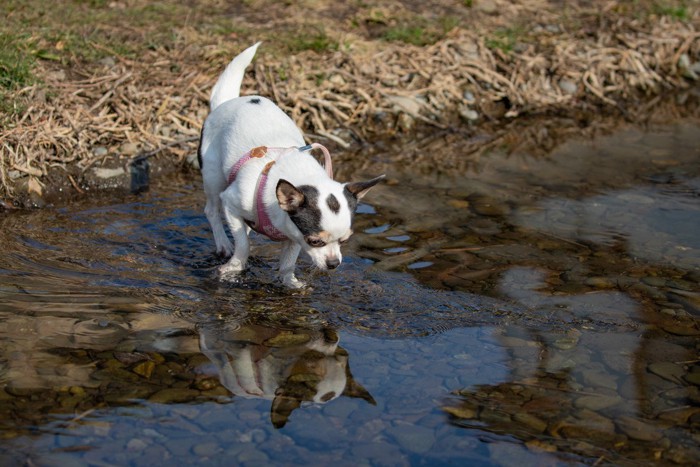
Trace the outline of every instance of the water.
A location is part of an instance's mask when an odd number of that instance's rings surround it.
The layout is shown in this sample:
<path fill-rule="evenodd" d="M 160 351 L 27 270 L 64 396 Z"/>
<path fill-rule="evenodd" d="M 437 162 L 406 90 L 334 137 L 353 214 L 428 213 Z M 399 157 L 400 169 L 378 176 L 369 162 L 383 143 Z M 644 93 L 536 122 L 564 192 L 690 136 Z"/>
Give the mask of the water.
<path fill-rule="evenodd" d="M 250 269 L 238 285 L 215 280 L 216 259 L 206 221 L 199 179 L 188 175 L 162 181 L 140 196 L 79 202 L 66 207 L 8 214 L 0 218 L 0 381 L 0 454 L 4 465 L 132 465 L 209 463 L 215 465 L 515 465 L 696 463 L 700 458 L 700 367 L 697 318 L 700 313 L 700 126 L 689 122 L 643 130 L 632 127 L 593 141 L 569 141 L 544 157 L 495 151 L 476 158 L 460 157 L 461 143 L 455 134 L 413 147 L 416 164 L 398 164 L 380 150 L 364 156 L 361 168 L 352 154 L 340 155 L 341 172 L 389 173 L 390 183 L 374 190 L 360 209 L 342 267 L 332 275 L 317 274 L 303 264 L 301 274 L 314 289 L 301 292 L 286 291 L 275 283 L 276 244 L 256 238 Z M 458 162 L 444 168 L 439 157 L 420 158 L 426 150 L 451 153 Z"/>

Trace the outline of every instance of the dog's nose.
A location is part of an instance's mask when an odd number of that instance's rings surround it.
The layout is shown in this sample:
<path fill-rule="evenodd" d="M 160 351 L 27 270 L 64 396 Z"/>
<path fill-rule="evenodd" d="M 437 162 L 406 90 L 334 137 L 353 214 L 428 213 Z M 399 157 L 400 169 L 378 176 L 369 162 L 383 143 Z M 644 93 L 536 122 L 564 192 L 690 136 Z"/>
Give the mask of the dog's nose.
<path fill-rule="evenodd" d="M 338 259 L 336 258 L 331 258 L 326 260 L 326 265 L 328 269 L 333 269 L 337 268 L 340 264 L 342 262 Z"/>

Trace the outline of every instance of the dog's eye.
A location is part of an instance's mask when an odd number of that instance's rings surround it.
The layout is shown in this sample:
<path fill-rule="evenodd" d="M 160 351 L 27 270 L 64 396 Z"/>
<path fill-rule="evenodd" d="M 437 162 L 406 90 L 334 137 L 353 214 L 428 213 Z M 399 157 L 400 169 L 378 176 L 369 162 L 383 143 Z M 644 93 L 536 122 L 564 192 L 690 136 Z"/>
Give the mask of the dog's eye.
<path fill-rule="evenodd" d="M 345 237 L 339 240 L 340 245 L 341 244 L 344 244 L 348 242 L 351 236 L 354 232 L 350 229 Z"/>
<path fill-rule="evenodd" d="M 307 244 L 308 244 L 312 247 L 316 248 L 325 246 L 326 244 L 323 240 L 317 237 L 307 237 L 306 240 Z"/>

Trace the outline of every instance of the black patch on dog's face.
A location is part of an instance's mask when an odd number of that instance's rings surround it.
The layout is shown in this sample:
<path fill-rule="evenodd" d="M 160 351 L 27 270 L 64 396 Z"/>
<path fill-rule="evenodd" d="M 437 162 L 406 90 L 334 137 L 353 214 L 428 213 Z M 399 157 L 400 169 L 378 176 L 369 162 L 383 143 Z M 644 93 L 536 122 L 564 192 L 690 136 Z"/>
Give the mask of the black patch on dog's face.
<path fill-rule="evenodd" d="M 330 194 L 327 199 L 326 201 L 328 206 L 332 212 L 336 214 L 338 213 L 340 209 L 340 205 L 336 197 L 332 194 Z"/>
<path fill-rule="evenodd" d="M 303 185 L 296 188 L 304 195 L 304 200 L 297 210 L 289 214 L 293 222 L 304 236 L 320 233 L 321 229 L 321 212 L 318 204 L 319 192 L 315 187 L 307 185 Z"/>
<path fill-rule="evenodd" d="M 248 100 L 248 103 L 255 104 L 260 104 L 261 100 L 258 98 L 250 98 L 252 99 Z"/>

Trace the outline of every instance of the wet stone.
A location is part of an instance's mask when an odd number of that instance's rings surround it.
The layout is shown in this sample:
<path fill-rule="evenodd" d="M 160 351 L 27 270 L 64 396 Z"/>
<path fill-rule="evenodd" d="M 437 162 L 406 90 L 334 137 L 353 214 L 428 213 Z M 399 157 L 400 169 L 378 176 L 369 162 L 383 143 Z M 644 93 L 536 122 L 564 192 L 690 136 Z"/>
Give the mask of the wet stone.
<path fill-rule="evenodd" d="M 147 448 L 148 447 L 148 443 L 147 443 L 141 439 L 135 438 L 133 438 L 127 443 L 126 448 L 129 451 L 141 451 Z"/>
<path fill-rule="evenodd" d="M 206 442 L 195 445 L 192 449 L 194 454 L 198 456 L 205 457 L 211 457 L 217 455 L 222 450 L 218 443 L 214 442 Z"/>
<path fill-rule="evenodd" d="M 534 416 L 534 415 L 522 412 L 514 414 L 512 418 L 516 422 L 524 424 L 538 433 L 544 432 L 547 427 L 547 422 L 538 417 Z"/>
<path fill-rule="evenodd" d="M 657 277 L 645 277 L 641 280 L 646 284 L 655 287 L 661 287 L 665 286 L 667 282 L 665 278 Z"/>
<path fill-rule="evenodd" d="M 609 396 L 599 395 L 593 396 L 589 395 L 587 396 L 582 396 L 575 400 L 574 405 L 579 408 L 583 408 L 595 411 L 599 411 L 616 405 L 624 400 L 618 396 Z"/>
<path fill-rule="evenodd" d="M 447 201 L 447 204 L 451 207 L 458 209 L 465 209 L 469 207 L 470 205 L 468 201 L 466 200 L 456 199 L 452 199 Z"/>
<path fill-rule="evenodd" d="M 505 216 L 510 212 L 510 208 L 504 203 L 498 200 L 484 196 L 473 196 L 470 200 L 473 211 L 479 215 L 492 217 Z"/>
<path fill-rule="evenodd" d="M 659 419 L 669 421 L 677 425 L 681 425 L 687 423 L 690 418 L 697 414 L 700 414 L 700 407 L 682 407 L 678 409 L 670 410 L 666 411 L 659 414 Z"/>
<path fill-rule="evenodd" d="M 470 407 L 464 406 L 447 406 L 443 407 L 443 411 L 457 418 L 464 419 L 472 419 L 476 418 L 477 414 L 476 409 Z"/>
<path fill-rule="evenodd" d="M 562 435 L 567 438 L 571 439 L 595 441 L 600 442 L 611 442 L 611 437 L 615 432 L 615 426 L 612 420 L 602 416 L 596 415 L 595 412 L 585 411 L 589 413 L 577 415 L 577 418 L 569 417 L 554 424 L 551 430 L 554 436 Z"/>
<path fill-rule="evenodd" d="M 404 450 L 417 453 L 424 453 L 430 450 L 435 441 L 435 435 L 433 430 L 420 426 L 405 424 L 395 426 L 391 427 L 387 430 L 390 434 Z"/>
<path fill-rule="evenodd" d="M 150 402 L 167 404 L 172 403 L 189 401 L 195 398 L 199 395 L 199 391 L 193 389 L 183 388 L 166 388 L 155 393 L 148 399 Z"/>
<path fill-rule="evenodd" d="M 631 438 L 643 441 L 657 441 L 663 438 L 663 433 L 654 425 L 629 416 L 621 416 L 616 418 L 616 424 L 622 432 Z"/>
<path fill-rule="evenodd" d="M 577 336 L 567 336 L 558 339 L 554 341 L 553 346 L 561 350 L 569 350 L 575 348 L 579 340 Z"/>
<path fill-rule="evenodd" d="M 150 360 L 146 360 L 134 366 L 132 370 L 135 373 L 149 380 L 156 366 L 154 362 Z"/>
<path fill-rule="evenodd" d="M 206 378 L 200 380 L 196 382 L 196 386 L 198 390 L 205 391 L 209 391 L 220 386 L 218 378 Z"/>
<path fill-rule="evenodd" d="M 617 286 L 617 282 L 611 278 L 605 277 L 588 277 L 584 283 L 589 286 L 594 288 L 601 289 L 613 288 Z"/>
<path fill-rule="evenodd" d="M 617 380 L 613 375 L 596 370 L 584 370 L 582 373 L 584 384 L 587 386 L 611 389 L 613 390 L 617 390 Z"/>
<path fill-rule="evenodd" d="M 679 382 L 684 375 L 685 371 L 681 366 L 671 362 L 655 362 L 657 363 L 652 363 L 648 366 L 648 370 L 652 373 L 657 375 L 669 381 L 675 382 Z"/>
<path fill-rule="evenodd" d="M 700 372 L 694 372 L 684 375 L 685 382 L 686 380 L 687 382 L 695 385 L 700 386 Z"/>

